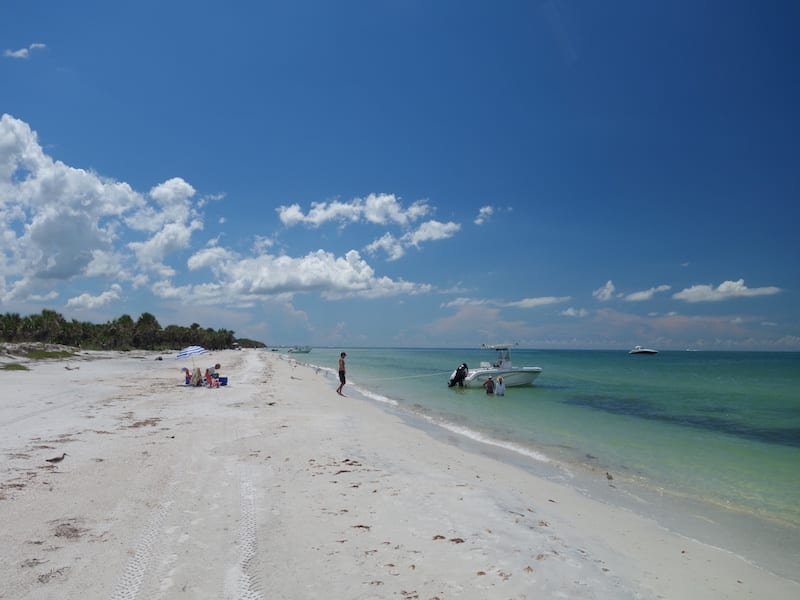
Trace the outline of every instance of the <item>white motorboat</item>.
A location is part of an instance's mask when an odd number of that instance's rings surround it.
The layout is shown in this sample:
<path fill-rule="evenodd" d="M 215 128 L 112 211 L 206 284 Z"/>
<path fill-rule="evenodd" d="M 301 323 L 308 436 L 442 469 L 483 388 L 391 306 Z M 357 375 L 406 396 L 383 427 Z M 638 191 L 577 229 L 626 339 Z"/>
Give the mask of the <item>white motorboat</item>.
<path fill-rule="evenodd" d="M 481 348 L 496 350 L 495 362 L 481 362 L 479 368 L 471 369 L 464 363 L 455 369 L 449 378 L 448 387 L 482 388 L 485 381 L 491 377 L 496 381 L 501 376 L 506 387 L 513 387 L 531 385 L 542 371 L 541 367 L 529 366 L 513 366 L 510 352 L 511 344 L 504 344 L 485 345 Z"/>
<path fill-rule="evenodd" d="M 310 353 L 311 351 L 311 347 L 309 346 L 295 346 L 288 349 L 289 354 L 290 353 Z"/>
<path fill-rule="evenodd" d="M 637 345 L 633 349 L 629 351 L 629 354 L 657 354 L 657 350 L 642 347 Z"/>

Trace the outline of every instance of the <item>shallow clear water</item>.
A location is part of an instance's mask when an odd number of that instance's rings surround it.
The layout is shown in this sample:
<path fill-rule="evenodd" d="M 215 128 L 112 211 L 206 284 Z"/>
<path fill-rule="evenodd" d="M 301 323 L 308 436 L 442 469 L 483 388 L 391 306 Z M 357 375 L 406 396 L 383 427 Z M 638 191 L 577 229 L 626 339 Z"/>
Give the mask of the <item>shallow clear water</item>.
<path fill-rule="evenodd" d="M 633 483 L 645 489 L 763 517 L 797 528 L 800 523 L 800 353 L 694 352 L 662 352 L 653 356 L 633 356 L 624 351 L 584 351 L 514 350 L 514 364 L 540 366 L 544 370 L 533 386 L 507 389 L 506 397 L 487 397 L 482 391 L 448 388 L 446 382 L 452 370 L 463 361 L 472 366 L 493 358 L 493 353 L 474 349 L 347 349 L 348 380 L 372 398 L 424 417 L 459 433 L 513 450 L 528 460 L 548 461 L 570 469 L 610 471 L 618 481 Z M 314 349 L 311 354 L 294 358 L 335 371 L 339 349 Z"/>

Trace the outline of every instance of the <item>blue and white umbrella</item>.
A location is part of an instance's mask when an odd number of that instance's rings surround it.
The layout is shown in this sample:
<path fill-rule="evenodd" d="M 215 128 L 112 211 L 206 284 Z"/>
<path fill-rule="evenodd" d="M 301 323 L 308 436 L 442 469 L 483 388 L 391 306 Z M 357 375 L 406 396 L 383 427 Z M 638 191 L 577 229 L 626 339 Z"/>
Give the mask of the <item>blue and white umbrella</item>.
<path fill-rule="evenodd" d="M 191 356 L 194 364 L 194 356 L 208 353 L 208 350 L 201 346 L 188 346 L 179 352 L 176 356 L 177 359 L 185 358 Z"/>

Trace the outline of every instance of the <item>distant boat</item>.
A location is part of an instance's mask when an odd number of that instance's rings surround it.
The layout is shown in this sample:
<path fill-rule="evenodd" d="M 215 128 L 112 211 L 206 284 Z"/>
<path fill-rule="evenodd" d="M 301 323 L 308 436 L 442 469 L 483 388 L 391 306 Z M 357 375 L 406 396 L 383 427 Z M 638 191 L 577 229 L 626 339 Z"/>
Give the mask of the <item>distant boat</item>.
<path fill-rule="evenodd" d="M 309 346 L 295 346 L 288 349 L 289 354 L 290 353 L 310 353 L 311 351 L 311 347 Z"/>
<path fill-rule="evenodd" d="M 629 354 L 657 354 L 657 350 L 642 347 L 637 345 L 633 349 L 629 351 Z"/>

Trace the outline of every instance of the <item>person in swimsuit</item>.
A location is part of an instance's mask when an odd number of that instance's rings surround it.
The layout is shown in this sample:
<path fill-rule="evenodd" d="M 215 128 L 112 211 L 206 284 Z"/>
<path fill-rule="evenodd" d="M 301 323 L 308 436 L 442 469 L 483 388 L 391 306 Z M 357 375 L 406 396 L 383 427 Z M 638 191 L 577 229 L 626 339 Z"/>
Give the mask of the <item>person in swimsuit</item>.
<path fill-rule="evenodd" d="M 336 390 L 338 394 L 342 395 L 342 389 L 346 382 L 346 377 L 345 360 L 346 354 L 345 352 L 341 352 L 338 365 L 338 371 L 340 384 Z"/>

